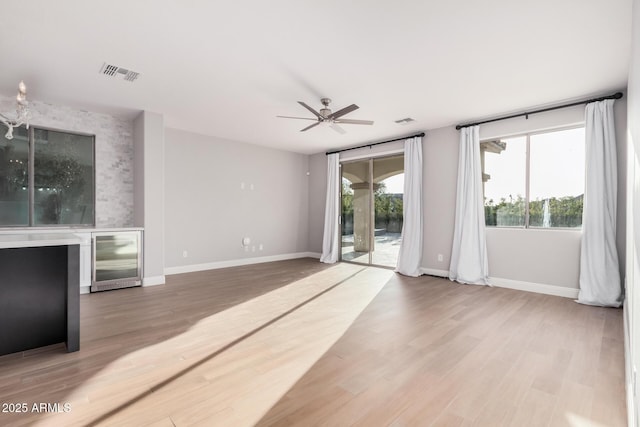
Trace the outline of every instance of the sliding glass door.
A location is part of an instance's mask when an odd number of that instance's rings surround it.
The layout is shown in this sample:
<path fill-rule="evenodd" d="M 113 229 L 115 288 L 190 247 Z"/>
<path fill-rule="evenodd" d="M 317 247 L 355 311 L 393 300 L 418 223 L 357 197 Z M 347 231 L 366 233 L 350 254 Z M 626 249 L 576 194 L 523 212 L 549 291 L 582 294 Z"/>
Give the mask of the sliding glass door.
<path fill-rule="evenodd" d="M 396 268 L 400 246 L 403 221 L 404 162 L 404 155 L 397 156 L 372 159 L 373 167 L 374 225 L 374 249 L 371 253 L 372 264 Z"/>
<path fill-rule="evenodd" d="M 365 160 L 343 163 L 341 167 L 342 189 L 342 230 L 341 247 L 342 260 L 366 264 L 370 264 L 371 232 L 371 181 L 370 159 Z"/>
<path fill-rule="evenodd" d="M 398 155 L 389 157 L 372 158 L 341 163 L 341 204 L 341 260 L 362 264 L 395 267 L 400 246 L 403 217 L 402 211 L 404 176 L 404 155 Z"/>

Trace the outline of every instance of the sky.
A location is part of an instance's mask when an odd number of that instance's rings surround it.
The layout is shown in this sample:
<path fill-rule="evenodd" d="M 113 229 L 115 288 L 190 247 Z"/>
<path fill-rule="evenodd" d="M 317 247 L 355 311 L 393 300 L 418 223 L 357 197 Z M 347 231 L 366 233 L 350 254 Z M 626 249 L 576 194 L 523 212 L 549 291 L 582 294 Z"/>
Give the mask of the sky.
<path fill-rule="evenodd" d="M 386 187 L 386 193 L 393 194 L 402 194 L 404 191 L 404 173 L 395 175 L 384 180 L 381 182 L 384 182 Z"/>
<path fill-rule="evenodd" d="M 541 134 L 535 134 L 530 136 L 530 199 L 534 201 L 553 197 L 576 196 L 584 193 L 585 156 L 584 127 Z M 518 194 L 524 197 L 526 192 L 526 137 L 502 138 L 507 144 L 506 150 L 499 154 L 491 153 L 485 153 L 485 170 L 491 177 L 485 185 L 485 197 L 498 203 L 501 198 L 509 199 L 510 195 L 516 198 Z"/>

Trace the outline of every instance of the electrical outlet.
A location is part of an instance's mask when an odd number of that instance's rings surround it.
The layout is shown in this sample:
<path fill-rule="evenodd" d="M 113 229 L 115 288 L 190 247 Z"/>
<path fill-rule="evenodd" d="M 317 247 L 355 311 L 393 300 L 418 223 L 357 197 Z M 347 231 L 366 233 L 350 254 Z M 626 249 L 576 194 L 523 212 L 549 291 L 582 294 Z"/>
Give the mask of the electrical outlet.
<path fill-rule="evenodd" d="M 263 244 L 259 244 L 258 250 L 261 251 L 263 250 Z"/>
<path fill-rule="evenodd" d="M 188 256 L 188 252 L 187 250 L 183 250 L 183 258 L 187 258 Z"/>
<path fill-rule="evenodd" d="M 437 258 L 438 262 L 443 262 L 443 256 L 442 254 L 438 254 Z"/>

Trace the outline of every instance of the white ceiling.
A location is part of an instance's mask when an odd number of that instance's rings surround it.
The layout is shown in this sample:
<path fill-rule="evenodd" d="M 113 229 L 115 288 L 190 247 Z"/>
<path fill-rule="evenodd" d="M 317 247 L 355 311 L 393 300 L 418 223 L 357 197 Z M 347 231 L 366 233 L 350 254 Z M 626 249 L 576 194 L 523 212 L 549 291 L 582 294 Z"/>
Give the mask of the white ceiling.
<path fill-rule="evenodd" d="M 382 140 L 489 116 L 622 89 L 626 86 L 630 45 L 631 0 L 452 0 L 340 1 L 274 0 L 268 1 L 138 0 L 98 2 L 82 0 L 3 0 L 0 21 L 0 94 L 14 96 L 20 79 L 27 83 L 30 99 L 131 117 L 142 109 L 164 114 L 166 126 L 218 137 L 304 153 L 310 153 Z M 334 111 L 355 102 L 361 108 L 344 118 L 375 120 L 374 126 L 344 125 L 348 133 L 343 136 L 324 126 L 302 133 L 298 131 L 311 122 L 280 119 L 275 115 L 313 117 L 295 101 L 303 101 L 319 110 L 321 97 L 331 97 Z M 135 83 L 109 78 L 98 73 L 104 61 L 142 73 Z M 393 121 L 407 117 L 417 120 L 403 127 Z"/>

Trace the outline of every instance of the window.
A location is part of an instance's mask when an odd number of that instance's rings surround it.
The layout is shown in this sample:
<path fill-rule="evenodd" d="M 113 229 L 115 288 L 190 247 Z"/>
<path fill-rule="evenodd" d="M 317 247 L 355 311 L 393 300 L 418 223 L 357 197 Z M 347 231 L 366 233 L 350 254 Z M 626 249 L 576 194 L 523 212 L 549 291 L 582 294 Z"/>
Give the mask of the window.
<path fill-rule="evenodd" d="M 14 131 L 14 138 L 10 141 L 2 137 L 0 141 L 0 226 L 10 225 L 23 226 L 29 226 L 29 196 L 28 187 L 29 141 L 26 129 L 17 127 Z M 4 136 L 4 128 L 0 128 L 0 133 Z"/>
<path fill-rule="evenodd" d="M 57 225 L 84 226 L 94 225 L 95 204 L 94 199 L 94 137 L 90 136 L 30 127 L 29 131 L 23 128 L 14 130 L 14 138 L 10 141 L 0 137 L 0 226 L 53 226 Z"/>
<path fill-rule="evenodd" d="M 485 220 L 487 226 L 540 228 L 581 228 L 584 189 L 585 139 L 583 127 L 539 133 L 532 133 L 520 136 L 481 142 L 481 152 L 485 207 Z"/>

